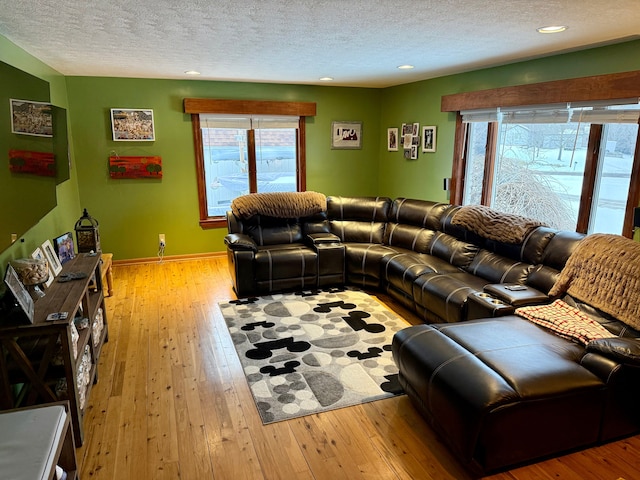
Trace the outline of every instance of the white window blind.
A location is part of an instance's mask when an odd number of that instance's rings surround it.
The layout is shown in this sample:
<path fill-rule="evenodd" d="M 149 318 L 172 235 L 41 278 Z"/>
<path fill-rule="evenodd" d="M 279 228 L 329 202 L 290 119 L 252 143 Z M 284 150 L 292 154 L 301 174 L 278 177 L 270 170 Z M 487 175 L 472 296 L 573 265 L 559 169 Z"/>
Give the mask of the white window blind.
<path fill-rule="evenodd" d="M 512 107 L 461 111 L 463 123 L 490 122 L 496 122 L 514 124 L 539 124 L 576 122 L 605 124 L 610 123 L 638 123 L 640 116 L 640 106 L 637 98 L 632 99 L 610 100 L 605 102 L 573 103 L 519 107 Z"/>
<path fill-rule="evenodd" d="M 200 120 L 201 128 L 234 128 L 246 130 L 254 129 L 279 128 L 298 128 L 299 117 L 295 116 L 253 116 L 225 114 L 200 114 Z"/>

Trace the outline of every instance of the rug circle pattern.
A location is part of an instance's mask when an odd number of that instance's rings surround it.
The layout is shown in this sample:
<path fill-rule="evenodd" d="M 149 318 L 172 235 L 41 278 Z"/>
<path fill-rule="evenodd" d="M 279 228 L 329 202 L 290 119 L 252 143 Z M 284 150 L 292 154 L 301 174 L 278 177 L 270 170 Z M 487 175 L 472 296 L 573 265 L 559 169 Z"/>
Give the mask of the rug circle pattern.
<path fill-rule="evenodd" d="M 321 290 L 269 295 L 231 301 L 219 304 L 262 420 L 265 424 L 390 397 L 403 393 L 397 381 L 398 370 L 392 358 L 391 345 L 393 334 L 409 325 L 374 298 L 362 291 L 354 289 L 327 289 Z"/>

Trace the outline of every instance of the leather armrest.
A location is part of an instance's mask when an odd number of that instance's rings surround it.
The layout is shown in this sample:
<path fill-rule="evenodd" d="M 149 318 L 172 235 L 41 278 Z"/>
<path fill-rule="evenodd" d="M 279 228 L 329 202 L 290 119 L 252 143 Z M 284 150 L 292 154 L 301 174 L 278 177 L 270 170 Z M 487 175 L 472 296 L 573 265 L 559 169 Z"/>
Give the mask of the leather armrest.
<path fill-rule="evenodd" d="M 640 366 L 640 340 L 633 338 L 613 337 L 593 340 L 587 344 L 586 348 L 587 352 L 597 353 L 623 364 L 634 366 Z"/>
<path fill-rule="evenodd" d="M 320 233 L 315 233 L 307 235 L 307 238 L 311 244 L 315 245 L 329 243 L 340 243 L 340 237 L 334 234 L 326 232 Z"/>
<path fill-rule="evenodd" d="M 252 238 L 245 234 L 227 234 L 224 239 L 224 243 L 232 250 L 246 250 L 256 252 L 258 251 L 257 245 Z"/>
<path fill-rule="evenodd" d="M 484 286 L 484 291 L 501 300 L 515 307 L 527 305 L 532 305 L 544 303 L 549 301 L 549 296 L 536 289 L 526 285 L 510 284 L 492 284 Z M 511 290 L 512 287 L 519 288 L 519 290 Z"/>

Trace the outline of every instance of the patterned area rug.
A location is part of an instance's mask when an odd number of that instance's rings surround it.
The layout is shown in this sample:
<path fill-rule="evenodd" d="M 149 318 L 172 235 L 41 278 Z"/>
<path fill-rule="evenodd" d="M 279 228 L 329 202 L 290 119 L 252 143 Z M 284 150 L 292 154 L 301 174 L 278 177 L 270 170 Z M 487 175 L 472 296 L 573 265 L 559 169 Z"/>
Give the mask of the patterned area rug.
<path fill-rule="evenodd" d="M 350 289 L 328 289 L 320 291 L 309 291 L 244 299 L 219 304 L 262 419 L 265 424 L 386 398 L 403 393 L 397 381 L 397 368 L 391 355 L 391 341 L 395 332 L 409 325 L 372 297 L 361 291 Z"/>

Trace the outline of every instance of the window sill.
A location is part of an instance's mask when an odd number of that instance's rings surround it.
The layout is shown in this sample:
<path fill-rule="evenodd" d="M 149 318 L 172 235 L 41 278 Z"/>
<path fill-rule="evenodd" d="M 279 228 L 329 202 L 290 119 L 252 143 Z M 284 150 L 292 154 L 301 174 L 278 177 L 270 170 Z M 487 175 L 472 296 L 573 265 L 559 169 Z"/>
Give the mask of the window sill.
<path fill-rule="evenodd" d="M 226 218 L 222 217 L 211 217 L 213 218 L 201 219 L 199 223 L 201 228 L 205 229 L 222 228 L 227 228 L 227 223 Z"/>

